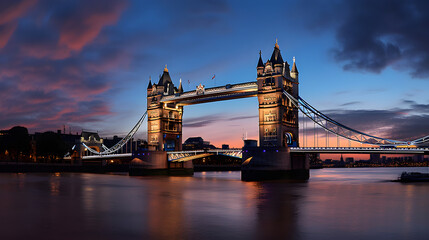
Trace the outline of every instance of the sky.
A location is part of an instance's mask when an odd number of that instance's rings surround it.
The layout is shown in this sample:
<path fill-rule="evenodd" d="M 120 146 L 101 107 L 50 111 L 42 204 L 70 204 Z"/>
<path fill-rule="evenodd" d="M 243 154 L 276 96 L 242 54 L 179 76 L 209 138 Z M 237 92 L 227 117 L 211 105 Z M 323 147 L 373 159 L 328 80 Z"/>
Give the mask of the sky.
<path fill-rule="evenodd" d="M 427 1 L 378 0 L 318 1 L 314 0 L 262 1 L 187 0 L 183 1 L 109 0 L 7 0 L 0 3 L 0 129 L 8 129 L 17 125 L 25 126 L 32 132 L 62 129 L 66 125 L 66 131 L 79 132 L 83 129 L 99 132 L 102 137 L 125 136 L 146 110 L 146 90 L 150 76 L 156 82 L 166 63 L 173 81 L 177 86 L 181 77 L 185 91 L 193 90 L 200 83 L 208 87 L 252 81 L 256 81 L 256 68 L 260 49 L 265 62 L 270 57 L 277 38 L 284 61 L 291 63 L 295 56 L 300 80 L 300 96 L 316 108 L 337 121 L 358 130 L 382 137 L 408 141 L 429 134 L 429 5 Z M 183 121 L 183 137 L 200 136 L 218 147 L 224 143 L 234 147 L 241 147 L 243 134 L 252 139 L 258 139 L 258 105 L 256 97 L 236 100 L 185 106 Z M 146 121 L 137 134 L 137 138 L 147 138 Z M 307 142 L 311 142 L 312 131 L 307 131 Z"/>

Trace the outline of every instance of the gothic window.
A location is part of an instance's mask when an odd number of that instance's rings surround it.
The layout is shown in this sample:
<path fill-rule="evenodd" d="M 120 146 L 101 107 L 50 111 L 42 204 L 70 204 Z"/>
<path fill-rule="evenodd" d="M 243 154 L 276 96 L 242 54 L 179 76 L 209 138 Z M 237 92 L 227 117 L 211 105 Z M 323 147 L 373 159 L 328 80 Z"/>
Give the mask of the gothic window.
<path fill-rule="evenodd" d="M 275 79 L 271 77 L 269 78 L 265 78 L 263 84 L 264 82 L 264 86 L 274 86 L 275 84 Z"/>
<path fill-rule="evenodd" d="M 269 122 L 274 121 L 278 120 L 277 119 L 277 114 L 269 112 L 270 113 L 266 113 L 265 116 L 265 121 Z"/>
<path fill-rule="evenodd" d="M 168 130 L 172 131 L 176 131 L 176 129 L 175 124 L 170 122 L 168 125 Z"/>
<path fill-rule="evenodd" d="M 264 140 L 269 141 L 273 141 L 277 140 L 277 133 L 276 128 L 271 129 L 271 130 L 267 128 L 265 130 L 264 136 Z"/>

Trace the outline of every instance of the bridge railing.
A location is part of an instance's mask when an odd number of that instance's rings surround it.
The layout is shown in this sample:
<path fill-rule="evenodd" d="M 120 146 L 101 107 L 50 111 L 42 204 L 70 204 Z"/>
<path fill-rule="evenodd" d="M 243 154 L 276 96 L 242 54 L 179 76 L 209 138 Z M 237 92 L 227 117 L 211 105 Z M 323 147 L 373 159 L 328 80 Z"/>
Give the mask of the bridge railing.
<path fill-rule="evenodd" d="M 172 161 L 187 157 L 193 156 L 195 155 L 211 153 L 218 155 L 224 155 L 239 158 L 243 157 L 242 156 L 242 150 L 240 149 L 208 149 L 206 150 L 195 150 L 179 151 L 175 151 L 167 152 L 168 157 L 168 161 Z"/>

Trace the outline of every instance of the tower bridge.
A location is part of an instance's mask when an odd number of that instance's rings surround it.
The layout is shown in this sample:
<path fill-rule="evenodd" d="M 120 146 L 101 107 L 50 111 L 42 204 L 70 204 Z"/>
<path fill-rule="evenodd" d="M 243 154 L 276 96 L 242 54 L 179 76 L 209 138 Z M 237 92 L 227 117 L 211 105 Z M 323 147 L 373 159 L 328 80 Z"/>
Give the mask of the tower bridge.
<path fill-rule="evenodd" d="M 183 92 L 182 81 L 177 88 L 171 79 L 166 65 L 158 82 L 154 83 L 150 80 L 147 89 L 147 110 L 142 117 L 126 137 L 111 148 L 107 148 L 103 145 L 103 151 L 93 149 L 85 143 L 81 143 L 87 150 L 95 155 L 82 158 L 107 158 L 115 153 L 131 139 L 147 115 L 148 151 L 131 155 L 132 158 L 138 158 L 144 163 L 137 174 L 148 174 L 152 171 L 158 173 L 162 170 L 174 168 L 176 173 L 180 168 L 192 171 L 192 160 L 199 154 L 225 154 L 243 158 L 242 175 L 242 180 L 255 180 L 289 178 L 307 179 L 309 175 L 309 153 L 342 153 L 429 154 L 428 148 L 314 148 L 302 147 L 299 141 L 299 110 L 305 116 L 327 132 L 341 138 L 369 145 L 382 146 L 418 146 L 429 143 L 429 136 L 406 142 L 373 136 L 350 128 L 328 117 L 312 106 L 299 96 L 299 74 L 295 57 L 291 68 L 288 62 L 283 60 L 277 41 L 270 59 L 264 62 L 260 51 L 257 67 L 257 76 L 255 81 L 208 88 L 200 84 L 193 91 Z M 259 112 L 259 146 L 245 146 L 241 149 L 224 152 L 218 150 L 208 151 L 182 151 L 182 124 L 183 110 L 185 106 L 210 102 L 220 101 L 257 96 Z M 122 154 L 120 157 L 129 157 Z"/>

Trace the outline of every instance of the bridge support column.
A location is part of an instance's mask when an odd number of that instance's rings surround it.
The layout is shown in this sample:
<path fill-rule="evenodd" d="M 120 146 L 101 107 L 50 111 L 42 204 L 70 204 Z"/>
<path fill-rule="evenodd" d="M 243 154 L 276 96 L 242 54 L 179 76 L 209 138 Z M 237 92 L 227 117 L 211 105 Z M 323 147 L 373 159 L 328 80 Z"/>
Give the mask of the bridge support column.
<path fill-rule="evenodd" d="M 136 152 L 133 159 L 130 164 L 129 173 L 130 176 L 142 176 L 159 175 L 182 176 L 193 176 L 193 166 L 192 161 L 182 162 L 168 162 L 167 155 L 167 151 L 144 151 L 142 152 Z"/>
<path fill-rule="evenodd" d="M 244 160 L 241 171 L 241 179 L 244 181 L 258 181 L 269 180 L 288 179 L 307 180 L 309 177 L 309 158 L 304 154 L 291 154 L 288 147 L 244 147 L 242 155 Z"/>

